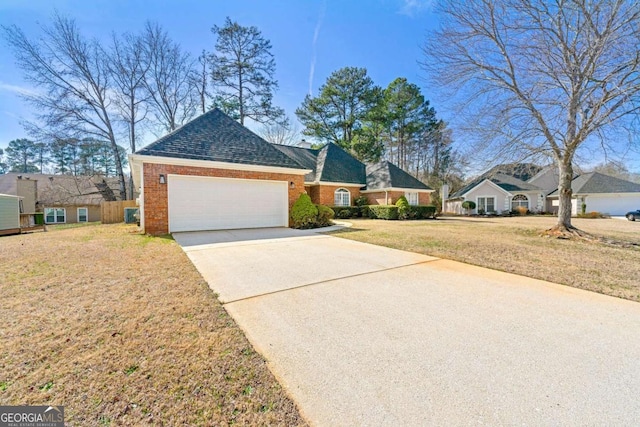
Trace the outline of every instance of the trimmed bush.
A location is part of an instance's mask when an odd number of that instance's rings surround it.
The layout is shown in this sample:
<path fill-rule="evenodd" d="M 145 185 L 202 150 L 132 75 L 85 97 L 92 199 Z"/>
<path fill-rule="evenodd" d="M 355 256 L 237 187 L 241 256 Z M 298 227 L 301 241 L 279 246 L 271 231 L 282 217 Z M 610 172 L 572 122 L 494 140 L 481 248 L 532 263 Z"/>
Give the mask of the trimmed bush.
<path fill-rule="evenodd" d="M 462 203 L 462 208 L 466 210 L 468 214 L 470 210 L 472 210 L 476 208 L 476 206 L 475 202 L 468 200 L 467 200 Z"/>
<path fill-rule="evenodd" d="M 435 218 L 436 214 L 436 206 L 432 205 L 421 205 L 419 206 L 410 206 L 411 216 L 414 219 L 424 219 Z"/>
<path fill-rule="evenodd" d="M 363 207 L 369 204 L 368 199 L 366 196 L 361 195 L 354 200 L 354 205 L 358 207 Z"/>
<path fill-rule="evenodd" d="M 392 205 L 370 205 L 368 210 L 369 214 L 369 218 L 376 219 L 394 220 L 398 219 L 398 206 Z"/>
<path fill-rule="evenodd" d="M 328 226 L 332 224 L 332 220 L 335 215 L 334 211 L 329 207 L 324 205 L 316 205 L 318 212 L 316 223 L 317 227 L 323 227 Z"/>
<path fill-rule="evenodd" d="M 336 218 L 345 219 L 351 218 L 355 216 L 357 216 L 357 209 L 356 207 L 344 206 L 335 206 L 331 208 L 334 210 Z"/>
<path fill-rule="evenodd" d="M 412 213 L 411 208 L 405 196 L 403 195 L 398 198 L 395 204 L 398 208 L 398 219 L 402 220 L 411 219 L 412 219 Z"/>
<path fill-rule="evenodd" d="M 314 228 L 315 226 L 318 215 L 318 208 L 313 204 L 309 195 L 304 193 L 295 201 L 291 210 L 291 228 L 302 229 Z"/>

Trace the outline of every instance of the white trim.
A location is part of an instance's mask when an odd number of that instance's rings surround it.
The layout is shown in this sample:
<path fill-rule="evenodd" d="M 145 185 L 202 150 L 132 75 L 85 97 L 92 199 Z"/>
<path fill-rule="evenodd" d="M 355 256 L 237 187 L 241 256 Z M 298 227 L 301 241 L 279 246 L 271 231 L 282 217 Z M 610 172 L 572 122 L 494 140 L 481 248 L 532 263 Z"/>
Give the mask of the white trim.
<path fill-rule="evenodd" d="M 77 207 L 77 215 L 76 219 L 78 223 L 83 222 L 89 222 L 89 212 L 88 207 Z M 85 209 L 86 211 L 86 219 L 85 221 L 81 221 L 80 218 L 80 209 Z"/>
<path fill-rule="evenodd" d="M 67 221 L 66 208 L 58 207 L 44 207 L 43 210 L 44 216 L 44 220 L 45 224 L 63 224 L 67 223 Z M 47 209 L 51 209 L 54 210 L 54 222 L 47 222 Z M 58 216 L 56 210 L 62 210 L 64 213 L 64 219 L 62 222 L 58 222 L 57 219 Z"/>
<path fill-rule="evenodd" d="M 340 207 L 347 207 L 351 206 L 351 193 L 348 189 L 341 187 L 334 190 L 334 202 L 333 206 Z M 348 197 L 348 204 L 345 205 L 341 204 L 336 204 L 336 196 L 338 193 L 343 194 L 347 193 Z"/>
<path fill-rule="evenodd" d="M 278 173 L 297 175 L 304 175 L 312 171 L 309 169 L 300 169 L 280 167 L 255 165 L 204 160 L 185 159 L 170 157 L 153 156 L 134 154 L 130 154 L 129 159 L 131 164 L 140 163 L 175 165 L 176 166 L 186 166 L 199 167 L 211 169 L 216 169 L 233 170 Z"/>
<path fill-rule="evenodd" d="M 479 203 L 478 199 L 481 198 L 487 199 L 485 201 L 485 206 L 484 210 L 485 214 L 489 213 L 490 212 L 498 212 L 496 204 L 497 204 L 497 197 L 494 195 L 478 195 L 475 202 L 476 204 L 476 212 L 480 211 Z M 489 198 L 493 199 L 493 207 L 494 209 L 490 211 L 486 209 L 487 208 L 487 204 L 486 202 Z"/>
<path fill-rule="evenodd" d="M 417 206 L 420 204 L 419 201 L 419 193 L 414 191 L 405 191 L 404 195 L 408 202 L 410 206 Z M 412 203 L 411 199 L 410 201 L 411 196 L 409 195 L 414 194 L 415 194 L 415 203 Z"/>
<path fill-rule="evenodd" d="M 640 195 L 640 192 L 629 192 L 621 193 L 606 192 L 602 193 L 573 193 L 572 198 L 584 197 L 593 196 L 606 197 L 629 196 L 636 196 Z M 547 195 L 546 198 L 553 199 L 559 198 L 559 195 Z"/>
<path fill-rule="evenodd" d="M 431 193 L 435 191 L 436 190 L 430 189 L 422 189 L 406 188 L 392 187 L 388 187 L 390 188 L 372 189 L 362 190 L 361 193 L 387 192 L 393 191 L 400 192 L 410 192 L 427 193 Z"/>
<path fill-rule="evenodd" d="M 324 185 L 329 186 L 348 187 L 361 188 L 365 186 L 365 184 L 351 183 L 335 182 L 319 181 L 315 181 L 313 182 L 306 182 L 303 184 L 310 186 Z"/>

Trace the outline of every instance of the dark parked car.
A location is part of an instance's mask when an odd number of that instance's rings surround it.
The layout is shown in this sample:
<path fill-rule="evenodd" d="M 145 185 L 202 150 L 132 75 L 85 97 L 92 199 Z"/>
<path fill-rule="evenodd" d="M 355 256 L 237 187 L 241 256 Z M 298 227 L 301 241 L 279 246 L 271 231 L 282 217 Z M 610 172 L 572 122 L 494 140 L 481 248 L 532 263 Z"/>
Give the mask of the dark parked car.
<path fill-rule="evenodd" d="M 626 218 L 630 221 L 635 221 L 636 219 L 640 219 L 640 210 L 634 210 L 636 211 L 632 211 L 625 214 Z"/>

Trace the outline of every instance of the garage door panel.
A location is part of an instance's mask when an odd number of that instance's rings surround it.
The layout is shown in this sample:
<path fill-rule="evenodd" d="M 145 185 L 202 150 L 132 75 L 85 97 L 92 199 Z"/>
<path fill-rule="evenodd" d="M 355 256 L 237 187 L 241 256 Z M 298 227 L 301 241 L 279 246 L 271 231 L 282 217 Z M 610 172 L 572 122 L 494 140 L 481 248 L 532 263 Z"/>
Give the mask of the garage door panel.
<path fill-rule="evenodd" d="M 168 175 L 169 227 L 170 232 L 185 231 L 250 228 L 288 226 L 288 197 L 287 182 L 280 181 L 254 180 Z"/>
<path fill-rule="evenodd" d="M 586 198 L 587 211 L 589 212 L 593 211 L 610 214 L 616 216 L 624 215 L 627 212 L 640 208 L 640 195 L 628 194 L 620 195 L 597 196 L 591 195 Z"/>

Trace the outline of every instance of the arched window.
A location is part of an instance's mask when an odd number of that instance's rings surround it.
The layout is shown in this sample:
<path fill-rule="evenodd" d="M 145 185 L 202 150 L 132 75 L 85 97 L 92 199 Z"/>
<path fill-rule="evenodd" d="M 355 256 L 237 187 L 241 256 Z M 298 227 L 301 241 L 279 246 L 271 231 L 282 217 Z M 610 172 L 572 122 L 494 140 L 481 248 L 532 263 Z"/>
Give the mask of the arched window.
<path fill-rule="evenodd" d="M 342 188 L 338 188 L 334 193 L 334 206 L 350 206 L 350 192 L 346 189 Z"/>
<path fill-rule="evenodd" d="M 529 209 L 529 201 L 526 195 L 520 194 L 516 195 L 512 198 L 512 210 L 516 210 L 518 207 L 522 207 L 528 209 Z"/>

